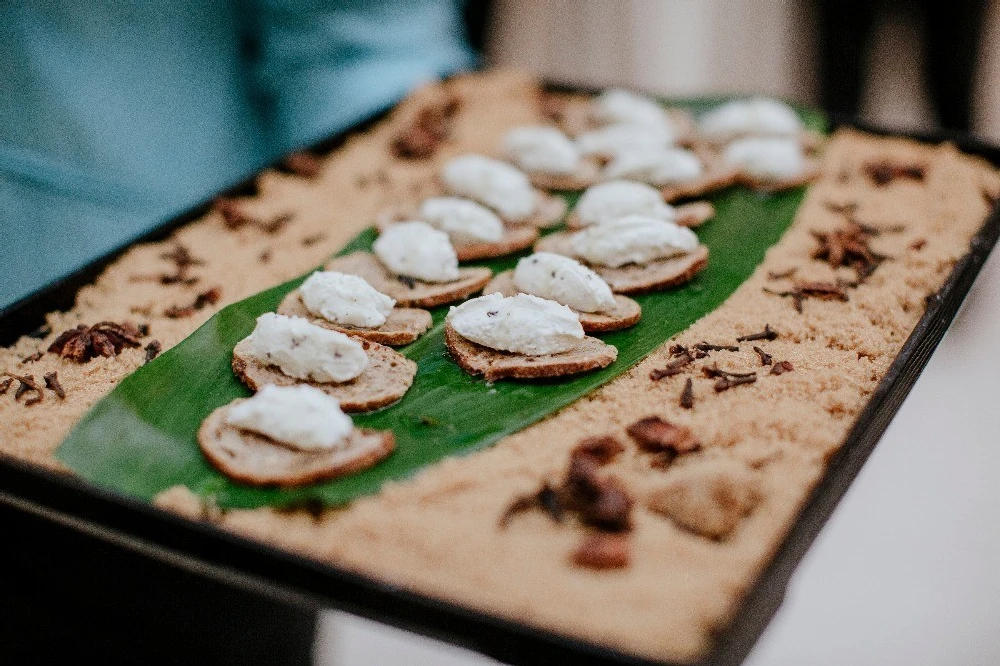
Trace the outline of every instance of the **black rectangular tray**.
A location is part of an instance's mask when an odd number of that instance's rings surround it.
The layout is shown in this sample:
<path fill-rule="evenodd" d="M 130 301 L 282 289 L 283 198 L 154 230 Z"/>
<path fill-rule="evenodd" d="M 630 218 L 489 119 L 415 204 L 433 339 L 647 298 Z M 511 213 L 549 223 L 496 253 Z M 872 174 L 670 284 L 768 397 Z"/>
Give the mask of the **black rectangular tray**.
<path fill-rule="evenodd" d="M 189 521 L 133 498 L 0 454 L 0 501 L 40 520 L 52 521 L 154 559 L 171 569 L 184 568 L 264 596 L 317 603 L 457 644 L 513 664 L 542 664 L 566 661 L 577 664 L 662 664 L 424 596 L 236 535 L 208 524 Z M 780 605 L 792 573 L 872 451 L 940 341 L 1000 235 L 1000 208 L 997 204 L 972 241 L 969 253 L 958 261 L 940 291 L 928 298 L 926 311 L 866 405 L 776 553 L 749 592 L 731 624 L 718 635 L 713 650 L 699 664 L 703 666 L 733 666 L 742 662 Z M 44 313 L 71 308 L 77 292 L 134 243 L 162 240 L 177 228 L 204 215 L 211 203 L 204 203 L 16 303 L 0 311 L 0 344 L 9 345 L 22 335 L 43 335 Z M 966 152 L 1000 165 L 1000 149 L 960 133 L 903 134 L 925 142 L 951 141 Z M 341 145 L 346 137 L 380 120 L 385 112 L 310 149 L 322 155 Z M 832 127 L 848 126 L 883 135 L 899 133 L 841 118 L 831 118 Z M 224 192 L 230 194 L 253 192 L 252 178 Z"/>

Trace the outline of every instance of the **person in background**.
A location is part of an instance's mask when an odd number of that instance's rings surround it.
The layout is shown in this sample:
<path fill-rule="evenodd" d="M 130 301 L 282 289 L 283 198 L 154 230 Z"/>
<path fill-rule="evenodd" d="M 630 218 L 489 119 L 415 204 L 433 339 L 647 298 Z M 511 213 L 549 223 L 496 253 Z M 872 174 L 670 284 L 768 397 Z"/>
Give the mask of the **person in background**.
<path fill-rule="evenodd" d="M 940 125 L 948 129 L 968 132 L 971 126 L 971 98 L 987 0 L 920 0 L 916 3 L 884 0 L 820 0 L 818 13 L 820 45 L 820 84 L 823 109 L 851 116 L 859 114 L 863 94 L 875 18 L 879 10 L 922 11 L 925 48 L 925 77 L 930 98 Z M 913 61 L 914 52 L 900 52 L 898 57 L 907 61 Z"/>
<path fill-rule="evenodd" d="M 392 104 L 418 83 L 475 65 L 476 55 L 467 43 L 462 0 L 201 0 L 197 2 L 153 2 L 149 0 L 10 0 L 0 3 L 0 218 L 1 307 L 248 176 L 280 156 L 343 129 Z"/>
<path fill-rule="evenodd" d="M 282 156 L 346 128 L 388 106 L 423 81 L 473 66 L 478 59 L 466 36 L 465 15 L 481 31 L 484 2 L 453 0 L 200 0 L 196 2 L 155 2 L 151 0 L 6 0 L 0 3 L 0 184 L 0 308 L 244 178 Z M 206 578 L 22 512 L 3 509 L 7 547 L 0 560 L 13 579 L 11 632 L 0 651 L 17 663 L 54 663 L 83 655 L 108 663 L 310 664 L 316 609 L 275 600 Z"/>

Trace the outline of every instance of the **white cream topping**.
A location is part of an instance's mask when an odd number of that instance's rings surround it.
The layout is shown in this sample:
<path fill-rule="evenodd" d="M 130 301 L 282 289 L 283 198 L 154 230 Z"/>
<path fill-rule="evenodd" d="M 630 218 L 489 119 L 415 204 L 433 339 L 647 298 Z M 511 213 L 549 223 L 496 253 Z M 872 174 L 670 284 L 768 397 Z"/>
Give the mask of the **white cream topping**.
<path fill-rule="evenodd" d="M 525 174 L 509 164 L 479 155 L 465 155 L 449 161 L 442 170 L 442 179 L 449 192 L 455 195 L 471 198 L 497 211 L 504 220 L 515 221 L 523 220 L 535 212 L 538 204 L 538 196 Z"/>
<path fill-rule="evenodd" d="M 742 169 L 745 173 L 754 178 L 767 181 L 775 181 L 793 179 L 801 176 L 807 165 L 806 159 L 801 146 L 797 140 L 788 138 L 764 137 L 752 137 L 737 140 L 727 145 L 723 152 L 723 159 L 726 164 Z"/>
<path fill-rule="evenodd" d="M 574 210 L 575 215 L 581 224 L 586 226 L 605 223 L 629 215 L 641 215 L 672 222 L 676 219 L 676 212 L 673 207 L 663 201 L 662 194 L 656 189 L 646 184 L 629 181 L 608 181 L 588 188 L 579 200 Z"/>
<path fill-rule="evenodd" d="M 429 282 L 448 282 L 458 279 L 459 273 L 457 256 L 447 234 L 422 221 L 407 221 L 389 226 L 373 244 L 373 251 L 383 264 L 393 273 Z"/>
<path fill-rule="evenodd" d="M 630 215 L 605 223 L 592 226 L 574 234 L 570 240 L 573 253 L 590 263 L 610 267 L 618 267 L 631 263 L 643 264 L 691 252 L 699 246 L 698 238 L 690 229 L 654 218 L 637 215 Z"/>
<path fill-rule="evenodd" d="M 559 175 L 572 174 L 579 168 L 581 156 L 579 149 L 567 136 L 557 129 L 543 126 L 521 126 L 509 130 L 503 140 L 503 151 L 519 168 L 525 171 Z"/>
<path fill-rule="evenodd" d="M 654 149 L 636 149 L 620 152 L 603 171 L 606 178 L 629 179 L 661 187 L 672 184 L 690 182 L 702 176 L 704 170 L 701 162 L 692 151 L 678 148 Z"/>
<path fill-rule="evenodd" d="M 580 312 L 597 312 L 611 310 L 615 305 L 614 296 L 608 284 L 593 271 L 569 257 L 547 252 L 538 252 L 519 260 L 513 275 L 514 285 L 519 291 L 558 302 Z"/>
<path fill-rule="evenodd" d="M 453 242 L 460 243 L 497 242 L 504 236 L 504 226 L 499 217 L 491 210 L 473 201 L 457 197 L 433 197 L 425 200 L 419 208 L 419 218 L 432 226 L 446 233 Z"/>
<path fill-rule="evenodd" d="M 374 328 L 383 325 L 395 304 L 395 300 L 373 288 L 362 277 L 331 271 L 318 271 L 309 276 L 300 286 L 299 291 L 304 306 L 310 313 L 334 323 L 367 328 Z"/>
<path fill-rule="evenodd" d="M 494 293 L 469 300 L 449 310 L 448 321 L 457 333 L 474 342 L 494 349 L 534 356 L 559 353 L 571 350 L 584 338 L 584 332 L 577 315 L 565 305 L 531 295 L 523 294 L 507 297 Z"/>
<path fill-rule="evenodd" d="M 598 156 L 611 158 L 623 152 L 639 149 L 649 149 L 664 148 L 674 143 L 676 139 L 675 133 L 664 127 L 650 127 L 638 125 L 611 125 L 594 130 L 584 132 L 577 136 L 576 143 L 581 153 L 587 156 Z"/>
<path fill-rule="evenodd" d="M 271 313 L 266 313 L 258 317 L 256 327 L 248 338 L 250 355 L 264 364 L 277 366 L 284 374 L 294 378 L 320 383 L 345 382 L 358 377 L 368 365 L 368 358 L 361 344 L 349 336 L 317 326 L 304 319 Z"/>
<path fill-rule="evenodd" d="M 338 401 L 317 388 L 307 385 L 283 387 L 266 385 L 252 397 L 230 408 L 225 420 L 229 425 L 263 435 L 293 448 L 305 451 L 319 451 L 333 449 L 343 445 L 354 429 L 352 420 L 341 409 Z"/>
<path fill-rule="evenodd" d="M 595 120 L 603 124 L 618 124 L 637 125 L 647 127 L 669 127 L 671 123 L 663 107 L 651 98 L 621 89 L 611 89 L 602 93 L 593 101 L 592 114 Z"/>
<path fill-rule="evenodd" d="M 718 143 L 722 143 L 741 136 L 755 135 L 772 136 L 796 136 L 803 128 L 802 122 L 792 108 L 779 101 L 766 98 L 756 98 L 729 102 L 706 114 L 699 120 L 699 131 L 707 138 Z"/>

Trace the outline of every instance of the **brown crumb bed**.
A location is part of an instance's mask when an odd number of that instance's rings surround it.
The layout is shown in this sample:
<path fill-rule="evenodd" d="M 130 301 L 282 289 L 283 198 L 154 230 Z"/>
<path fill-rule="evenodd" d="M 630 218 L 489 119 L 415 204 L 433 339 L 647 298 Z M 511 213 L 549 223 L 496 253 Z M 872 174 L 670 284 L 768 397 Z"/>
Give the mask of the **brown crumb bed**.
<path fill-rule="evenodd" d="M 691 661 L 704 654 L 778 544 L 803 501 L 922 313 L 926 296 L 938 289 L 986 215 L 984 188 L 1000 192 L 997 174 L 947 146 L 929 147 L 841 131 L 824 152 L 826 171 L 810 190 L 794 225 L 755 274 L 723 305 L 628 372 L 560 412 L 480 453 L 443 462 L 338 512 L 207 511 L 180 489 L 163 495 L 160 504 L 228 529 L 432 596 L 650 658 Z M 420 94 L 402 107 L 407 110 L 327 158 L 314 180 L 272 172 L 258 180 L 259 196 L 241 199 L 249 214 L 266 221 L 293 210 L 286 228 L 271 234 L 254 225 L 228 230 L 215 212 L 181 230 L 169 242 L 135 247 L 80 294 L 74 309 L 47 317 L 53 332 L 100 320 L 122 321 L 144 311 L 166 350 L 204 322 L 211 308 L 177 320 L 160 316 L 165 306 L 190 302 L 194 291 L 181 285 L 129 281 L 129 276 L 163 270 L 161 255 L 181 243 L 206 263 L 196 268 L 201 284 L 222 286 L 220 306 L 307 271 L 354 235 L 388 205 L 414 205 L 436 190 L 433 177 L 442 160 L 463 152 L 493 151 L 506 128 L 539 120 L 538 89 L 525 77 L 506 72 L 450 81 L 448 90 L 462 99 L 450 140 L 427 159 L 395 161 L 390 143 L 421 102 Z M 511 498 L 561 481 L 570 452 L 585 436 L 616 436 L 627 448 L 600 470 L 640 498 L 671 481 L 692 465 L 740 465 L 754 470 L 753 510 L 728 511 L 710 524 L 712 505 L 695 504 L 689 513 L 670 506 L 666 517 L 637 501 L 632 510 L 627 567 L 603 570 L 582 568 L 572 561 L 585 533 L 554 521 L 538 510 L 524 513 L 502 531 L 496 524 Z M 84 411 L 147 357 L 142 347 L 76 364 L 48 355 L 28 366 L 37 378 L 57 369 L 67 399 L 48 398 L 31 408 L 0 395 L 0 445 L 5 453 L 56 467 L 50 452 Z M 855 272 L 814 258 L 817 231 L 828 233 L 843 226 L 843 215 L 825 208 L 824 201 L 853 202 L 857 219 L 886 227 L 905 223 L 904 230 L 871 238 L 871 249 L 887 257 L 863 284 L 849 289 L 849 300 L 810 298 L 800 314 L 787 301 L 762 290 L 788 291 L 802 284 L 853 279 Z M 650 414 L 690 429 L 703 448 L 658 468 L 625 432 L 627 425 Z M 795 371 L 772 377 L 749 341 L 736 350 L 700 351 L 693 346 L 700 342 L 732 346 L 738 336 L 763 330 L 765 322 L 781 335 L 759 345 L 779 363 L 787 360 Z M 756 382 L 716 394 L 700 367 L 714 361 L 723 369 L 756 370 Z M 925 165 L 922 181 L 903 176 L 877 186 L 862 169 L 878 161 Z M 0 367 L 22 375 L 16 364 L 55 337 L 28 339 L 0 352 Z M 669 347 L 684 344 L 694 360 L 681 372 L 652 382 L 649 374 L 673 361 Z M 692 410 L 677 404 L 686 380 L 692 379 L 697 402 Z M 679 523 L 722 535 L 726 538 L 705 538 Z M 328 237 L 303 248 L 301 239 L 322 232 Z M 917 253 L 906 247 L 920 238 L 931 239 Z M 271 260 L 259 261 L 265 245 Z"/>

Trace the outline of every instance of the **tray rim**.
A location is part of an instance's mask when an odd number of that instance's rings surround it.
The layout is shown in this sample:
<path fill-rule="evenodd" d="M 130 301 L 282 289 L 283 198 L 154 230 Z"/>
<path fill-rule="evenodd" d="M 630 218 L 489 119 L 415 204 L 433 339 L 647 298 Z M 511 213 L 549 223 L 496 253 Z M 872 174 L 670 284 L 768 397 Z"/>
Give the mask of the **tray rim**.
<path fill-rule="evenodd" d="M 360 616 L 466 647 L 510 663 L 539 664 L 572 657 L 574 663 L 667 664 L 486 613 L 419 593 L 224 530 L 210 523 L 193 521 L 133 498 L 0 452 L 0 501 L 156 558 L 169 566 L 195 566 L 204 574 L 266 594 L 310 600 Z M 969 251 L 955 264 L 873 393 L 769 561 L 745 595 L 731 622 L 718 635 L 711 651 L 694 664 L 701 666 L 730 666 L 742 663 L 783 601 L 790 577 L 864 464 L 939 343 L 1000 235 L 1000 203 L 996 204 L 971 242 Z M 161 241 L 176 229 L 202 216 L 217 196 L 230 196 L 254 190 L 254 175 L 0 310 L 0 344 L 9 344 L 44 323 L 44 313 L 71 307 L 79 288 L 92 282 L 106 266 L 137 243 Z M 1000 166 L 1000 148 L 965 134 L 948 131 L 913 133 L 872 125 L 828 114 L 831 130 L 848 127 L 878 135 L 904 137 L 928 143 L 953 142 L 962 150 Z M 319 155 L 334 150 L 350 137 L 383 120 L 393 106 L 306 149 Z M 548 89 L 573 92 L 593 92 L 585 88 L 548 83 Z"/>

